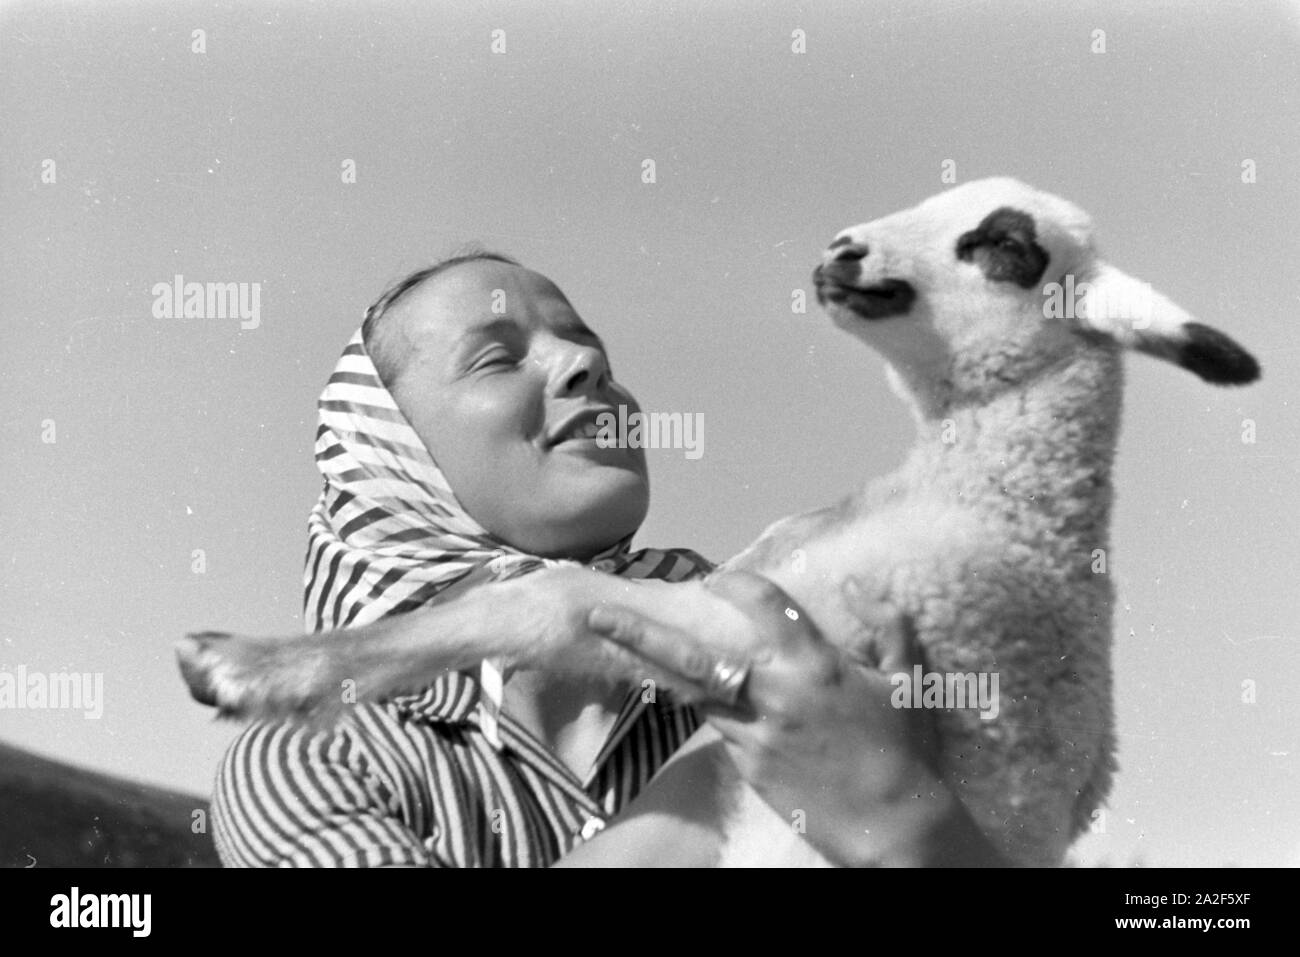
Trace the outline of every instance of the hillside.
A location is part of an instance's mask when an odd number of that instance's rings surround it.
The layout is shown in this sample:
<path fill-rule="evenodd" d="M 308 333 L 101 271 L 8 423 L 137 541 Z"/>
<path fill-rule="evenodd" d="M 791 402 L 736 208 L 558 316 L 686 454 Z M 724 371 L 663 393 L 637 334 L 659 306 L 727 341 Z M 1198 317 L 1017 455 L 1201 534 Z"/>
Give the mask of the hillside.
<path fill-rule="evenodd" d="M 0 743 L 0 867 L 94 866 L 99 867 L 219 867 L 210 833 L 191 833 L 195 810 L 202 810 L 204 825 L 208 824 L 206 799 L 76 767 Z"/>

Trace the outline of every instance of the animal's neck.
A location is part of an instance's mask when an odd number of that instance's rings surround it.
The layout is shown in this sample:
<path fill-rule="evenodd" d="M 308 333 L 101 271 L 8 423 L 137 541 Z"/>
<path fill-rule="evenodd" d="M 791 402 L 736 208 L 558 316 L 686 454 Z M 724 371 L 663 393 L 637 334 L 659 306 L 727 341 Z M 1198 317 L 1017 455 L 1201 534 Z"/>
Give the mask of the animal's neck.
<path fill-rule="evenodd" d="M 1095 345 L 1083 347 L 1068 359 L 1041 368 L 1023 384 L 1008 386 L 983 402 L 952 406 L 921 421 L 918 443 L 903 468 L 911 487 L 924 487 L 945 497 L 955 497 L 979 508 L 993 509 L 1009 518 L 1029 511 L 1049 515 L 1063 536 L 1095 548 L 1104 546 L 1112 499 L 1111 470 L 1119 428 L 1122 391 L 1122 361 L 1117 348 Z"/>

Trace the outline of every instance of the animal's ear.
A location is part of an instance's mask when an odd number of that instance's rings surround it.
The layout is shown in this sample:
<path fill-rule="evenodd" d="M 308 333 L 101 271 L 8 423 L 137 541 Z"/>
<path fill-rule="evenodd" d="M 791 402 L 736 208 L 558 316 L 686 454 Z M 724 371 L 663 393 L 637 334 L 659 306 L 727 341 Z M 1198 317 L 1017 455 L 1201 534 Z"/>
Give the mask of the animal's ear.
<path fill-rule="evenodd" d="M 1099 262 L 1076 290 L 1079 306 L 1077 318 L 1081 327 L 1109 336 L 1127 347 L 1179 365 L 1209 382 L 1219 384 L 1246 384 L 1259 378 L 1260 368 L 1256 359 L 1233 339 L 1210 326 L 1197 322 L 1180 307 L 1146 283 L 1139 281 L 1107 263 Z"/>

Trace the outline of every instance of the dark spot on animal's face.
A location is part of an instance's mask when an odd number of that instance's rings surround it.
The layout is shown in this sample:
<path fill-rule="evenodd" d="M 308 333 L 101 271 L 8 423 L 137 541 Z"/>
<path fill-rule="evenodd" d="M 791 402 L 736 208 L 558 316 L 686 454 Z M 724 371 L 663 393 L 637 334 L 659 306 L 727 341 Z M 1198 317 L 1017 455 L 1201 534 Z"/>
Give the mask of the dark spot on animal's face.
<path fill-rule="evenodd" d="M 916 289 L 904 279 L 886 278 L 864 286 L 856 285 L 860 272 L 857 262 L 845 263 L 837 260 L 817 266 L 813 278 L 819 304 L 831 303 L 846 306 L 863 319 L 876 320 L 906 315 L 910 310 L 917 297 Z"/>
<path fill-rule="evenodd" d="M 1259 378 L 1260 368 L 1256 359 L 1231 338 L 1215 329 L 1201 323 L 1191 322 L 1184 325 L 1183 330 L 1187 336 L 1187 341 L 1178 347 L 1175 362 L 1209 382 L 1219 384 L 1246 384 Z"/>
<path fill-rule="evenodd" d="M 846 301 L 852 310 L 865 319 L 876 320 L 906 315 L 910 310 L 916 298 L 916 290 L 908 281 L 899 279 L 884 279 L 867 286 L 849 289 Z"/>
<path fill-rule="evenodd" d="M 958 260 L 976 263 L 989 281 L 1014 283 L 1022 288 L 1029 289 L 1039 283 L 1047 267 L 1050 257 L 1047 251 L 1036 242 L 1036 230 L 1033 218 L 1022 211 L 1009 207 L 1001 207 L 984 218 L 976 228 L 963 234 L 957 241 L 955 253 Z"/>

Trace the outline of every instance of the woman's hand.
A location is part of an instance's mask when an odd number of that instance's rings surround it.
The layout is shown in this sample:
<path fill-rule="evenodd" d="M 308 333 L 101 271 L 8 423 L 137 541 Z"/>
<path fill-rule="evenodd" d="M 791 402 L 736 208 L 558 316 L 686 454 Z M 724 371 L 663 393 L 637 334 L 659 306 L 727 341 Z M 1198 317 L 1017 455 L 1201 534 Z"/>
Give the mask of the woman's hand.
<path fill-rule="evenodd" d="M 881 651 L 879 670 L 863 666 L 824 639 L 806 615 L 778 586 L 758 576 L 733 571 L 710 580 L 710 588 L 746 613 L 753 620 L 756 655 L 739 699 L 734 705 L 706 700 L 700 707 L 726 741 L 728 752 L 743 777 L 783 818 L 803 822 L 806 839 L 834 862 L 846 864 L 885 864 L 1002 863 L 938 776 L 933 716 L 925 710 L 893 708 L 889 672 L 910 670 L 921 656 L 902 620 Z M 589 627 L 654 664 L 704 689 L 717 657 L 703 640 L 623 609 L 602 608 L 592 611 Z"/>

